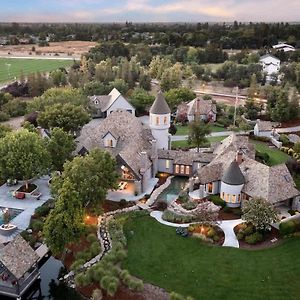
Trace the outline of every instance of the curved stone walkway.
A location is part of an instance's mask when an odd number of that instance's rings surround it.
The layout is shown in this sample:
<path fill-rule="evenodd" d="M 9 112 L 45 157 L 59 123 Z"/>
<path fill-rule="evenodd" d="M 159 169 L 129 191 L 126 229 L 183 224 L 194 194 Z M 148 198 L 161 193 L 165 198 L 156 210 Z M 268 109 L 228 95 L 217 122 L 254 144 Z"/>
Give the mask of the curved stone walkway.
<path fill-rule="evenodd" d="M 222 246 L 226 247 L 230 247 L 239 248 L 239 243 L 234 232 L 234 227 L 239 224 L 243 222 L 241 218 L 237 220 L 228 220 L 220 221 L 217 225 L 223 230 L 225 237 L 225 238 L 224 242 Z M 162 214 L 164 214 L 160 211 L 152 211 L 150 215 L 152 217 L 156 219 L 161 224 L 173 227 L 187 227 L 193 223 L 178 224 L 174 223 L 168 222 L 162 219 Z"/>

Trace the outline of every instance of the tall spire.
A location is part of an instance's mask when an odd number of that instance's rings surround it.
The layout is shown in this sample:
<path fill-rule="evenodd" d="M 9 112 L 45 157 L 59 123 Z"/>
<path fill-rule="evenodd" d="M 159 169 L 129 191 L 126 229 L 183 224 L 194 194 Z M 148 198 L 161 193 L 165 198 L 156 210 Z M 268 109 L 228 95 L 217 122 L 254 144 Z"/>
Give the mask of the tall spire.
<path fill-rule="evenodd" d="M 150 113 L 160 115 L 167 114 L 171 113 L 171 111 L 161 91 L 159 91 L 153 104 L 150 109 Z"/>

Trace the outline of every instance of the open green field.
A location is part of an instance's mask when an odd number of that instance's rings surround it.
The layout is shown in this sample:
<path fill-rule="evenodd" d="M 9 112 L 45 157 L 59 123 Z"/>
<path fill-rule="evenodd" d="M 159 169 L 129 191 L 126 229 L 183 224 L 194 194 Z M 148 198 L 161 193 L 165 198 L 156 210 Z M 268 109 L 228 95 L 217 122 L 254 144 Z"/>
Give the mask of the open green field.
<path fill-rule="evenodd" d="M 177 130 L 176 135 L 188 135 L 189 133 L 189 126 L 176 125 Z M 211 132 L 220 132 L 227 131 L 227 129 L 223 127 L 215 125 L 212 125 L 210 126 Z"/>
<path fill-rule="evenodd" d="M 283 163 L 287 163 L 286 162 L 289 158 L 289 156 L 285 153 L 276 148 L 273 149 L 269 148 L 267 144 L 262 142 L 252 140 L 251 142 L 254 143 L 256 151 L 257 151 L 268 154 L 270 158 L 269 165 L 271 166 Z"/>
<path fill-rule="evenodd" d="M 195 238 L 186 238 L 176 235 L 175 229 L 161 224 L 149 216 L 146 216 L 127 220 L 124 227 L 128 242 L 128 257 L 124 264 L 124 268 L 128 269 L 132 274 L 148 282 L 164 288 L 169 291 L 174 291 L 187 296 L 192 296 L 195 300 L 220 299 L 238 300 L 243 299 L 259 300 L 274 299 L 299 299 L 300 258 L 299 254 L 300 238 L 286 240 L 279 246 L 263 250 L 254 251 L 212 246 L 207 245 Z"/>
<path fill-rule="evenodd" d="M 73 60 L 45 59 L 34 59 L 4 58 L 0 58 L 0 83 L 4 83 L 19 77 L 22 71 L 25 76 L 38 71 L 43 72 L 48 72 L 59 68 L 60 67 L 67 67 L 73 64 Z"/>

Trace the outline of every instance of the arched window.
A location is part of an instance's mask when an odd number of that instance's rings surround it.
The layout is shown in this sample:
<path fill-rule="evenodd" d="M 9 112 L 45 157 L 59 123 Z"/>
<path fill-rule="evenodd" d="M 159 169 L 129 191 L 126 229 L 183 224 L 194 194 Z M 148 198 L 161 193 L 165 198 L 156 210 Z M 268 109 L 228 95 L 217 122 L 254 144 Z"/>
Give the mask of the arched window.
<path fill-rule="evenodd" d="M 164 119 L 164 123 L 166 126 L 167 122 L 167 117 L 165 115 Z"/>
<path fill-rule="evenodd" d="M 156 120 L 156 125 L 159 125 L 159 117 L 157 115 Z"/>

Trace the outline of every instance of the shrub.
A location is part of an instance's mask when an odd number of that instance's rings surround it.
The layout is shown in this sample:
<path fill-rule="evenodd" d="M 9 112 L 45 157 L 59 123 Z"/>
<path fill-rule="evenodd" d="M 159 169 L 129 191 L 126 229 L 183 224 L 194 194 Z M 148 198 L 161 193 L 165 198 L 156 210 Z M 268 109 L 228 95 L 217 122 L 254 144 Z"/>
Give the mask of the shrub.
<path fill-rule="evenodd" d="M 281 134 L 279 138 L 279 141 L 282 142 L 283 145 L 289 145 L 290 143 L 288 136 L 285 134 Z"/>
<path fill-rule="evenodd" d="M 101 250 L 101 247 L 98 241 L 96 241 L 91 244 L 90 249 L 92 256 L 93 257 L 99 254 Z"/>
<path fill-rule="evenodd" d="M 216 233 L 212 238 L 214 242 L 219 242 L 220 238 Z"/>
<path fill-rule="evenodd" d="M 288 155 L 293 156 L 294 152 L 294 150 L 293 149 L 289 149 L 288 151 Z"/>
<path fill-rule="evenodd" d="M 76 285 L 83 286 L 85 286 L 91 283 L 89 279 L 84 273 L 81 273 L 75 276 L 75 281 Z"/>
<path fill-rule="evenodd" d="M 244 236 L 243 232 L 238 232 L 236 235 L 236 236 L 238 240 L 242 240 L 244 237 Z"/>
<path fill-rule="evenodd" d="M 243 230 L 244 235 L 246 236 L 251 235 L 254 231 L 254 226 L 250 224 L 246 225 L 248 226 Z"/>
<path fill-rule="evenodd" d="M 168 205 L 166 202 L 162 201 L 158 201 L 155 206 L 156 210 L 163 211 L 167 209 Z"/>
<path fill-rule="evenodd" d="M 223 208 L 227 207 L 226 206 L 226 202 L 219 197 L 220 196 L 213 195 L 209 197 L 209 200 L 215 204 L 215 205 L 220 206 Z"/>
<path fill-rule="evenodd" d="M 35 209 L 35 213 L 34 213 L 36 217 L 37 215 L 38 219 L 40 217 L 44 217 L 48 215 L 50 211 L 50 209 L 47 205 L 43 205 Z"/>
<path fill-rule="evenodd" d="M 43 229 L 44 222 L 41 222 L 43 221 L 33 219 L 31 222 L 30 228 L 31 226 L 32 230 L 38 232 L 38 231 L 42 231 Z"/>
<path fill-rule="evenodd" d="M 270 159 L 270 157 L 267 153 L 258 151 L 256 151 L 256 158 L 257 158 L 265 163 L 268 163 Z"/>
<path fill-rule="evenodd" d="M 127 203 L 126 199 L 121 199 L 119 203 L 120 207 L 122 207 L 122 208 L 126 206 L 127 204 Z"/>
<path fill-rule="evenodd" d="M 256 232 L 254 233 L 253 233 L 245 237 L 245 241 L 249 244 L 255 244 L 261 241 L 262 241 L 263 237 L 263 236 L 260 232 Z"/>
<path fill-rule="evenodd" d="M 9 115 L 10 117 L 14 117 L 21 116 L 25 115 L 27 104 L 24 100 L 14 99 L 12 100 L 11 100 L 3 106 L 3 111 Z"/>
<path fill-rule="evenodd" d="M 75 260 L 71 266 L 71 268 L 70 266 L 71 270 L 78 271 L 80 268 L 85 262 L 85 260 L 83 259 L 77 259 L 79 260 Z"/>
<path fill-rule="evenodd" d="M 294 233 L 296 230 L 296 225 L 294 221 L 292 220 L 289 221 L 283 222 L 282 221 L 279 225 L 280 234 L 283 236 L 284 236 Z"/>
<path fill-rule="evenodd" d="M 183 202 L 182 207 L 187 210 L 191 210 L 195 209 L 198 205 L 197 203 L 190 201 L 185 203 L 184 204 Z"/>
<path fill-rule="evenodd" d="M 213 236 L 216 235 L 216 230 L 215 232 L 214 228 L 210 228 L 212 229 L 209 229 L 207 233 L 207 237 L 211 238 L 215 237 Z"/>
<path fill-rule="evenodd" d="M 0 111 L 0 122 L 2 122 L 6 121 L 10 119 L 10 117 L 7 113 Z"/>
<path fill-rule="evenodd" d="M 95 234 L 94 233 L 90 233 L 87 237 L 87 241 L 91 243 L 98 241 L 98 240 Z"/>

